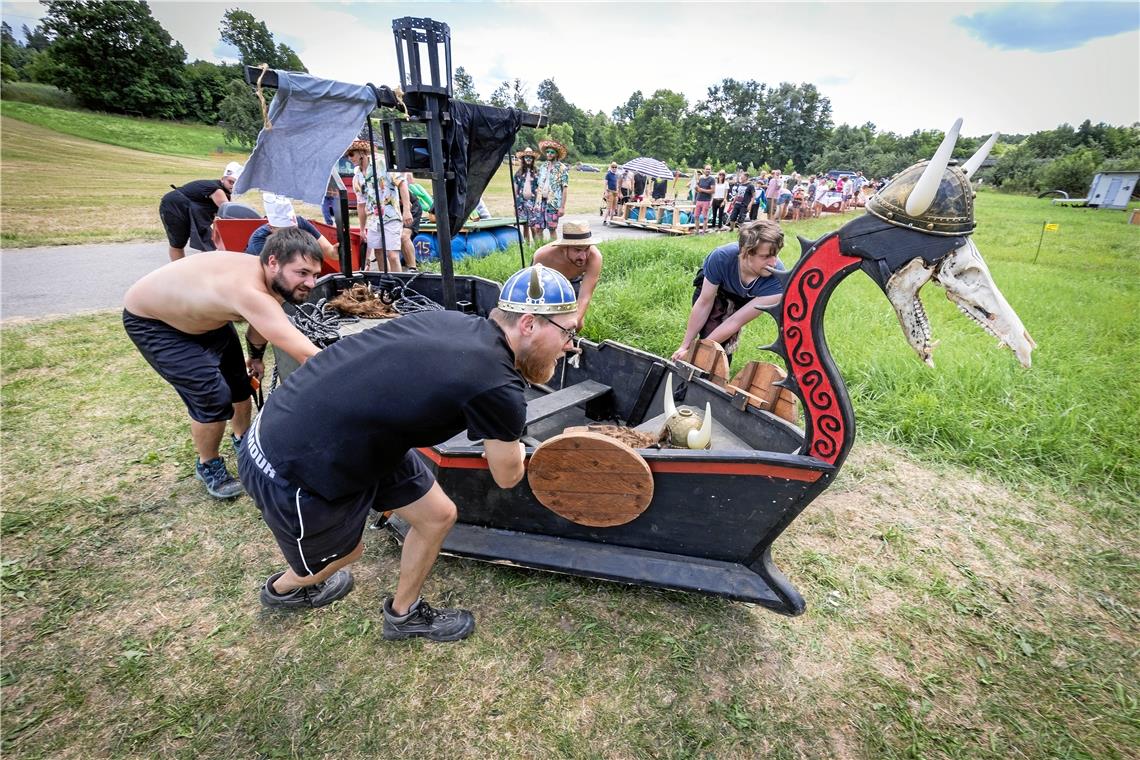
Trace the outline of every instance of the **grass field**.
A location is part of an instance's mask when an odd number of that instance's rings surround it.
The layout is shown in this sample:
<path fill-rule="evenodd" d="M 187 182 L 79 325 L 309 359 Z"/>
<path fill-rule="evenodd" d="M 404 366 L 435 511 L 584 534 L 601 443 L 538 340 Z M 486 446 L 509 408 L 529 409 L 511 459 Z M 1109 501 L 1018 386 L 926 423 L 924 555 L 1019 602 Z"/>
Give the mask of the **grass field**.
<path fill-rule="evenodd" d="M 218 177 L 229 160 L 244 160 L 246 156 L 225 145 L 220 128 L 201 125 L 179 124 L 62 109 L 4 100 L 0 125 L 0 182 L 5 190 L 0 198 L 0 245 L 12 247 L 165 239 L 156 208 L 162 196 L 173 186 L 195 179 Z M 602 174 L 572 172 L 567 213 L 597 212 L 603 185 Z M 513 203 L 506 165 L 492 179 L 483 197 L 494 215 L 513 215 Z M 298 212 L 310 218 L 321 219 L 318 207 L 297 203 Z M 260 194 L 251 192 L 234 199 L 260 207 Z"/>
<path fill-rule="evenodd" d="M 480 620 L 476 636 L 462 645 L 385 644 L 380 637 L 379 597 L 393 588 L 399 552 L 387 537 L 368 533 L 353 595 L 313 614 L 279 615 L 260 610 L 255 590 L 280 561 L 251 501 L 212 502 L 191 477 L 192 453 L 181 406 L 128 343 L 114 314 L 2 327 L 3 541 L 3 752 L 13 758 L 162 757 L 366 757 L 407 751 L 431 757 L 1126 758 L 1140 745 L 1140 715 L 1135 690 L 1139 616 L 1136 501 L 1137 230 L 1111 215 L 1053 209 L 1030 199 L 983 195 L 977 239 L 997 280 L 1041 346 L 1027 373 L 930 290 L 925 297 L 939 347 L 933 372 L 910 355 L 884 297 L 858 273 L 835 293 L 827 321 L 829 341 L 853 392 L 861 439 L 838 480 L 776 543 L 775 558 L 809 601 L 807 615 L 790 620 L 744 605 L 444 558 L 426 586 L 432 600 L 470 605 Z M 692 270 L 715 239 L 605 244 L 606 270 L 586 331 L 668 353 L 681 336 Z M 514 267 L 509 253 L 463 266 L 497 277 Z M 1042 213 L 1062 225 L 1030 264 Z M 756 355 L 765 330 L 749 326 L 740 359 Z M 797 226 L 813 236 L 836 220 Z"/>

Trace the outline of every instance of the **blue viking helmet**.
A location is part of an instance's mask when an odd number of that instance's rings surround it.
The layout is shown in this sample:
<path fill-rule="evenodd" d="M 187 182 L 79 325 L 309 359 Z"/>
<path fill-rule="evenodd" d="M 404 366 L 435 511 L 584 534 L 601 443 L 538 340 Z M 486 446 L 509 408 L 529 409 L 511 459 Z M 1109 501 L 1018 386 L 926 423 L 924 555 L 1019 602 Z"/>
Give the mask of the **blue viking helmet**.
<path fill-rule="evenodd" d="M 540 264 L 536 264 L 530 267 L 520 270 L 511 276 L 502 287 L 498 304 L 499 309 L 510 312 L 544 314 L 558 314 L 574 312 L 577 308 L 576 295 L 570 283 L 561 273 Z"/>

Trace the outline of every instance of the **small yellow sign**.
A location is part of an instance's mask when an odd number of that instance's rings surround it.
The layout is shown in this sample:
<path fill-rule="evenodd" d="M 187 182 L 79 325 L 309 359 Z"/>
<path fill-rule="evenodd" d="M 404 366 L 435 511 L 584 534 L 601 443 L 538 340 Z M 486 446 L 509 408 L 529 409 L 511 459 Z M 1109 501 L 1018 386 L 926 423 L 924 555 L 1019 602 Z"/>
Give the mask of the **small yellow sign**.
<path fill-rule="evenodd" d="M 1059 231 L 1059 223 L 1046 223 L 1043 228 L 1047 231 Z"/>

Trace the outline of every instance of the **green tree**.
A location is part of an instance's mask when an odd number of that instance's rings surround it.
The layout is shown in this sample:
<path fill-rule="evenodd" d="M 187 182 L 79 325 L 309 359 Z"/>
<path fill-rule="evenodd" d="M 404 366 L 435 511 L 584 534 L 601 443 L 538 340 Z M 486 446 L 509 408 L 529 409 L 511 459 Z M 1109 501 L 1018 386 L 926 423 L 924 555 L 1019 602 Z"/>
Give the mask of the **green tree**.
<path fill-rule="evenodd" d="M 263 62 L 273 69 L 307 72 L 308 70 L 293 49 L 284 44 L 276 44 L 273 36 L 263 21 L 258 20 L 249 12 L 237 9 L 230 9 L 225 12 L 220 30 L 220 36 L 222 41 L 231 45 L 238 50 L 240 60 L 243 65 L 260 66 Z"/>
<path fill-rule="evenodd" d="M 257 137 L 263 125 L 259 102 L 254 92 L 243 80 L 232 80 L 227 84 L 226 95 L 219 104 L 218 111 L 224 135 L 227 141 L 246 147 L 251 147 L 256 144 Z"/>
<path fill-rule="evenodd" d="M 482 102 L 475 87 L 473 78 L 466 70 L 463 66 L 458 66 L 453 73 L 453 92 L 455 97 L 461 100 L 474 103 Z"/>
<path fill-rule="evenodd" d="M 1081 146 L 1042 167 L 1039 173 L 1039 184 L 1043 189 L 1054 190 L 1063 190 L 1073 197 L 1083 197 L 1090 186 L 1094 175 L 1104 160 L 1104 154 L 1096 147 L 1087 147 Z"/>
<path fill-rule="evenodd" d="M 220 105 L 227 95 L 231 82 L 242 82 L 242 71 L 240 65 L 228 65 L 199 60 L 186 65 L 184 72 L 187 88 L 186 116 L 207 124 L 217 124 L 220 120 Z"/>
<path fill-rule="evenodd" d="M 184 50 L 153 17 L 147 4 L 142 2 L 90 2 L 79 0 L 51 0 L 42 27 L 50 42 L 47 52 L 51 58 L 51 83 L 75 95 L 82 105 L 93 109 L 163 118 L 173 118 L 183 115 L 186 85 L 183 75 Z"/>
<path fill-rule="evenodd" d="M 1033 149 L 1024 144 L 1005 151 L 998 159 L 993 172 L 993 183 L 1005 190 L 1024 191 L 1032 191 L 1037 189 L 1037 176 L 1040 160 L 1035 158 Z"/>

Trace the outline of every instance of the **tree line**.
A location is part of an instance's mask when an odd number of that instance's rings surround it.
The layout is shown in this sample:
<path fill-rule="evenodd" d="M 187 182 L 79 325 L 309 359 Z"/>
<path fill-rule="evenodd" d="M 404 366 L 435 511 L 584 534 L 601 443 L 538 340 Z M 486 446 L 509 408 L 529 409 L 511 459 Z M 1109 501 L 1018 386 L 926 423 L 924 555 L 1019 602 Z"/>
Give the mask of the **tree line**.
<path fill-rule="evenodd" d="M 516 150 L 549 135 L 566 145 L 573 160 L 591 159 L 622 162 L 639 155 L 653 156 L 675 166 L 712 165 L 755 173 L 773 168 L 812 174 L 838 168 L 860 170 L 871 177 L 886 177 L 932 154 L 944 135 L 939 130 L 917 130 L 906 136 L 878 130 L 872 122 L 857 126 L 833 124 L 830 100 L 811 83 L 771 85 L 728 78 L 708 88 L 706 97 L 691 103 L 683 94 L 660 88 L 648 96 L 638 90 L 610 113 L 583 110 L 567 100 L 553 79 L 545 79 L 536 87 L 537 103 L 529 100 L 529 84 L 517 78 L 503 82 L 484 98 L 477 92 L 471 75 L 460 65 L 453 74 L 455 96 L 463 100 L 540 112 L 549 117 L 550 127 L 518 135 Z M 220 39 L 238 50 L 241 64 L 230 65 L 198 60 L 187 63 L 184 48 L 154 19 L 146 2 L 104 2 L 100 0 L 51 0 L 40 26 L 22 29 L 22 40 L 3 22 L 0 74 L 5 81 L 24 80 L 50 84 L 72 94 L 83 108 L 156 118 L 190 120 L 223 126 L 227 140 L 252 147 L 262 122 L 258 100 L 242 78 L 242 65 L 268 64 L 271 68 L 308 71 L 294 50 L 276 41 L 266 25 L 244 10 L 227 10 L 219 31 Z M 1140 124 L 1117 126 L 1087 121 L 1075 128 L 1067 124 L 1029 135 L 1003 135 L 992 153 L 993 164 L 977 175 L 995 186 L 1025 192 L 1059 189 L 1082 194 L 1096 171 L 1140 168 Z M 954 156 L 969 157 L 986 136 L 960 138 Z"/>

